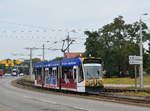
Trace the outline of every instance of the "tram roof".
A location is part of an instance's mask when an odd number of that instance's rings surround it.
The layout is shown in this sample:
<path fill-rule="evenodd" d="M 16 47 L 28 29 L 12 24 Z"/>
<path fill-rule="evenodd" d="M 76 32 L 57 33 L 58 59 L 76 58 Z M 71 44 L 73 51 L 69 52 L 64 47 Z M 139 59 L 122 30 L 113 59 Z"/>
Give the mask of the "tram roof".
<path fill-rule="evenodd" d="M 69 59 L 65 59 L 61 61 L 61 65 L 64 66 L 69 66 L 80 65 L 82 62 L 80 58 L 71 58 Z"/>
<path fill-rule="evenodd" d="M 39 68 L 43 66 L 42 65 L 45 63 L 41 62 L 34 65 L 35 68 Z"/>
<path fill-rule="evenodd" d="M 60 63 L 62 67 L 63 66 L 69 66 L 80 65 L 82 62 L 80 58 L 68 58 L 70 59 L 65 59 L 58 61 L 52 61 L 39 63 L 35 64 L 35 68 L 41 68 L 43 64 L 44 66 L 44 67 L 48 68 L 49 67 L 55 67 L 59 66 Z"/>

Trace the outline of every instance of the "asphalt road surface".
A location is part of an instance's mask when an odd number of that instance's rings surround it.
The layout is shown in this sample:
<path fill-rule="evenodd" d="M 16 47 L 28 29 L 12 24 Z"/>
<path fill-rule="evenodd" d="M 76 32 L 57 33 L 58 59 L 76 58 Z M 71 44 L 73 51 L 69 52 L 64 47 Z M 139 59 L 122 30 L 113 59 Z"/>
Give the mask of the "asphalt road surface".
<path fill-rule="evenodd" d="M 80 98 L 64 96 L 59 95 L 47 94 L 42 93 L 38 92 L 30 91 L 22 89 L 17 88 L 10 85 L 10 82 L 16 78 L 13 77 L 9 77 L 1 79 L 0 80 L 0 111 L 150 111 L 150 108 L 134 106 L 121 104 L 110 102 L 99 101 L 95 100 L 91 100 Z"/>

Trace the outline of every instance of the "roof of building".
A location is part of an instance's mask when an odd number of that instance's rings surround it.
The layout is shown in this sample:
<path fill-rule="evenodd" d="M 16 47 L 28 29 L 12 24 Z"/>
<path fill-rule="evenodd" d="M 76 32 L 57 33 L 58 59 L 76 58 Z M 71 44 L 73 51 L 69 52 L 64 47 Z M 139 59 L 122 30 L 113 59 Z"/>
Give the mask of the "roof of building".
<path fill-rule="evenodd" d="M 67 58 L 74 58 L 83 54 L 82 52 L 71 52 L 69 53 L 64 53 L 64 57 Z"/>

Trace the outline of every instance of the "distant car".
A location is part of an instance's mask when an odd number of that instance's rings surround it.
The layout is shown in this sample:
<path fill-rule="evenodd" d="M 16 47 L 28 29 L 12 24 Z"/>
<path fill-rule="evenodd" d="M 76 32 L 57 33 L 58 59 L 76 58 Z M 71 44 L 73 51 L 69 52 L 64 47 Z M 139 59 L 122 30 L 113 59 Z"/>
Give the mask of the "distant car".
<path fill-rule="evenodd" d="M 19 76 L 24 76 L 24 73 L 20 73 Z"/>
<path fill-rule="evenodd" d="M 5 73 L 4 76 L 7 76 L 5 77 L 10 76 L 12 75 L 9 73 Z"/>
<path fill-rule="evenodd" d="M 3 72 L 0 68 L 0 76 L 3 76 Z"/>

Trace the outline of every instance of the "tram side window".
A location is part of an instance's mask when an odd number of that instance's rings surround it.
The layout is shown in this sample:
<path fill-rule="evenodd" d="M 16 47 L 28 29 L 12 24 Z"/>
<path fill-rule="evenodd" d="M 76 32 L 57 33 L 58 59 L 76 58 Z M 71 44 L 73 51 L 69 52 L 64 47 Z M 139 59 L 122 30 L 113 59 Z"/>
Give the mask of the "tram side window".
<path fill-rule="evenodd" d="M 57 66 L 56 71 L 56 77 L 58 80 L 58 73 L 59 71 Z"/>
<path fill-rule="evenodd" d="M 64 81 L 62 82 L 67 83 L 73 83 L 73 67 L 63 67 L 62 74 L 62 78 Z"/>
<path fill-rule="evenodd" d="M 76 73 L 77 75 L 76 71 L 78 70 L 74 69 L 74 77 L 72 78 L 76 79 Z"/>
<path fill-rule="evenodd" d="M 49 76 L 52 76 L 52 68 L 49 68 Z"/>
<path fill-rule="evenodd" d="M 45 70 L 45 76 L 49 76 L 49 69 L 47 67 Z"/>
<path fill-rule="evenodd" d="M 37 69 L 36 72 L 36 80 L 39 80 L 41 77 L 41 69 Z"/>
<path fill-rule="evenodd" d="M 56 70 L 53 70 L 52 76 L 55 77 L 56 77 Z"/>
<path fill-rule="evenodd" d="M 67 83 L 67 69 L 68 68 L 64 67 L 62 69 L 62 83 Z"/>
<path fill-rule="evenodd" d="M 73 79 L 73 67 L 69 67 L 68 70 L 67 78 L 69 79 Z"/>
<path fill-rule="evenodd" d="M 35 80 L 37 80 L 38 74 L 38 72 L 36 68 L 34 72 L 35 72 Z"/>
<path fill-rule="evenodd" d="M 57 76 L 57 68 L 53 68 L 52 71 L 52 76 L 55 77 Z"/>
<path fill-rule="evenodd" d="M 78 81 L 80 82 L 84 80 L 83 69 L 81 65 L 79 67 L 79 74 Z"/>
<path fill-rule="evenodd" d="M 77 73 L 77 71 L 78 70 L 74 69 L 74 76 L 73 74 L 74 83 L 77 83 L 76 77 Z"/>
<path fill-rule="evenodd" d="M 64 66 L 62 69 L 62 73 L 61 78 L 64 79 Z"/>

